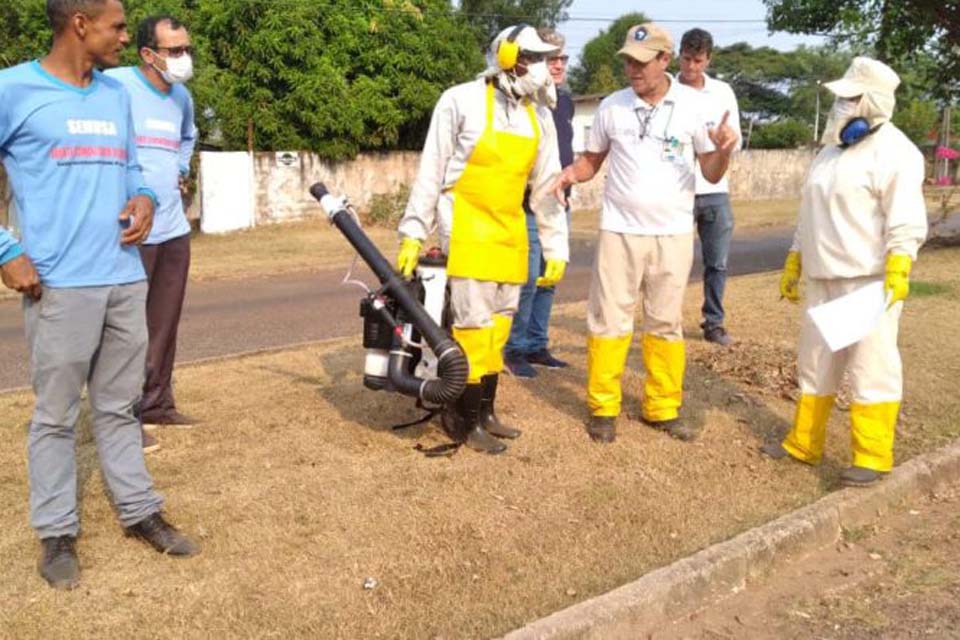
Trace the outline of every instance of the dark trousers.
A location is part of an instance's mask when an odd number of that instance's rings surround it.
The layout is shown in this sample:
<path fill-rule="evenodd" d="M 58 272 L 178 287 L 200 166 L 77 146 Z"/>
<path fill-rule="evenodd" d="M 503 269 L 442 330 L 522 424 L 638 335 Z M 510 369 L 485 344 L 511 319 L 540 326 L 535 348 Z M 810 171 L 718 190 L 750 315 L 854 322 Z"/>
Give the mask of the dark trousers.
<path fill-rule="evenodd" d="M 733 215 L 728 193 L 723 193 L 696 195 L 695 206 L 695 220 L 701 244 L 703 263 L 704 303 L 702 308 L 703 322 L 701 326 L 705 329 L 722 326 L 724 321 L 723 298 L 727 276 L 727 264 L 731 239 L 734 226 Z"/>
<path fill-rule="evenodd" d="M 148 287 L 146 316 L 149 338 L 146 366 L 146 374 L 141 408 L 143 422 L 150 423 L 174 412 L 175 406 L 172 385 L 172 376 L 176 351 L 177 333 L 185 294 L 190 262 L 190 234 L 154 245 L 141 245 L 140 252 L 147 275 Z"/>

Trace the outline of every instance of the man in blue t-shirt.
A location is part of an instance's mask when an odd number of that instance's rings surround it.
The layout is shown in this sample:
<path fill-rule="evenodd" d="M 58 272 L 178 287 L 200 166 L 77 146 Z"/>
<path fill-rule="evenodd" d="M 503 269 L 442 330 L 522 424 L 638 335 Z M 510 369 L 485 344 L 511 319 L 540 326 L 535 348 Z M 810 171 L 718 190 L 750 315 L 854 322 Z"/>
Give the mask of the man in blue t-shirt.
<path fill-rule="evenodd" d="M 504 350 L 504 364 L 516 378 L 534 378 L 538 374 L 532 365 L 555 369 L 567 367 L 567 363 L 554 357 L 548 349 L 549 340 L 548 330 L 555 292 L 555 286 L 540 286 L 540 277 L 545 266 L 538 237 L 536 219 L 525 198 L 524 204 L 529 241 L 528 264 L 528 281 L 521 289 L 517 312 L 514 316 L 510 335 Z M 573 119 L 575 106 L 571 94 L 562 87 L 566 82 L 566 70 L 569 57 L 564 50 L 565 38 L 554 30 L 545 28 L 538 31 L 542 40 L 557 47 L 556 53 L 550 54 L 547 60 L 548 68 L 557 91 L 557 104 L 551 109 L 557 133 L 561 165 L 565 167 L 573 163 Z M 568 229 L 570 220 L 570 210 L 567 204 Z"/>
<path fill-rule="evenodd" d="M 141 416 L 145 429 L 149 430 L 157 425 L 192 426 L 197 420 L 178 411 L 175 404 L 172 383 L 178 327 L 185 294 L 190 262 L 190 226 L 184 213 L 181 186 L 190 171 L 190 162 L 197 136 L 192 98 L 184 83 L 192 77 L 191 39 L 185 26 L 172 16 L 159 15 L 146 18 L 138 27 L 137 44 L 142 64 L 138 67 L 126 67 L 107 71 L 106 75 L 121 82 L 131 96 L 137 150 L 147 185 L 156 192 L 159 200 L 152 230 L 140 248 L 148 283 L 147 306 L 148 344 L 146 376 L 141 407 Z M 145 433 L 144 442 L 154 440 Z"/>
<path fill-rule="evenodd" d="M 141 538 L 165 554 L 194 555 L 199 549 L 161 517 L 162 499 L 154 490 L 144 462 L 139 419 L 134 412 L 142 387 L 147 337 L 145 317 L 146 280 L 137 247 L 150 233 L 157 195 L 144 184 L 134 139 L 129 96 L 122 86 L 95 69 L 117 65 L 120 50 L 129 42 L 121 0 L 47 0 L 47 12 L 55 38 L 47 57 L 0 71 L 0 153 L 11 183 L 20 222 L 21 243 L 0 229 L 0 267 L 5 285 L 23 293 L 24 317 L 36 403 L 28 438 L 31 522 L 43 545 L 38 571 L 54 588 L 73 588 L 80 573 L 74 544 L 79 531 L 75 430 L 83 388 L 87 385 L 95 438 L 103 475 L 121 522 L 129 534 Z"/>

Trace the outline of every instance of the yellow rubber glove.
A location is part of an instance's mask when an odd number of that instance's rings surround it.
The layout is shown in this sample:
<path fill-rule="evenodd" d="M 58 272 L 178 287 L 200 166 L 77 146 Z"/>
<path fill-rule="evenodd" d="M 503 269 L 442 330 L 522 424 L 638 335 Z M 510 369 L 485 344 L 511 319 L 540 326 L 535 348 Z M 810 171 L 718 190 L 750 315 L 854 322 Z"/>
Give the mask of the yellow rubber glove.
<path fill-rule="evenodd" d="M 800 299 L 799 284 L 801 276 L 801 257 L 799 251 L 791 251 L 787 254 L 782 273 L 780 283 L 780 296 L 796 304 Z"/>
<path fill-rule="evenodd" d="M 912 266 L 912 260 L 909 255 L 892 253 L 887 255 L 884 288 L 889 300 L 888 309 L 898 302 L 905 300 L 909 293 L 909 277 Z"/>
<path fill-rule="evenodd" d="M 556 285 L 563 277 L 565 272 L 566 262 L 556 259 L 547 259 L 545 264 L 544 275 L 536 279 L 536 285 L 539 287 L 551 287 Z"/>
<path fill-rule="evenodd" d="M 403 237 L 397 259 L 397 270 L 405 277 L 411 277 L 418 264 L 422 243 L 419 239 L 408 237 Z"/>

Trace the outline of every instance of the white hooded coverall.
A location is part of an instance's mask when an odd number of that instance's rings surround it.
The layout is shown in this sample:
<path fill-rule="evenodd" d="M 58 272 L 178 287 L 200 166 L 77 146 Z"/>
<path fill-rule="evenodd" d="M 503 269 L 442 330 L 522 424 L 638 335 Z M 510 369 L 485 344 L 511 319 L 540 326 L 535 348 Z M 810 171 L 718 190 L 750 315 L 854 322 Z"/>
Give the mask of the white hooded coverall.
<path fill-rule="evenodd" d="M 892 253 L 909 255 L 914 260 L 928 230 L 923 192 L 924 160 L 916 146 L 893 124 L 885 121 L 877 130 L 847 148 L 830 143 L 816 156 L 803 187 L 801 207 L 792 249 L 800 253 L 805 278 L 807 307 L 814 307 L 884 278 L 886 257 Z M 793 457 L 816 465 L 822 457 L 827 420 L 844 371 L 848 376 L 853 395 L 851 409 L 853 465 L 886 473 L 892 468 L 895 425 L 902 395 L 902 369 L 897 343 L 898 326 L 903 302 L 889 308 L 874 331 L 858 343 L 832 353 L 806 312 L 803 316 L 798 352 L 799 380 L 802 394 L 793 429 L 782 444 Z M 869 108 L 869 101 L 864 100 L 860 109 Z"/>

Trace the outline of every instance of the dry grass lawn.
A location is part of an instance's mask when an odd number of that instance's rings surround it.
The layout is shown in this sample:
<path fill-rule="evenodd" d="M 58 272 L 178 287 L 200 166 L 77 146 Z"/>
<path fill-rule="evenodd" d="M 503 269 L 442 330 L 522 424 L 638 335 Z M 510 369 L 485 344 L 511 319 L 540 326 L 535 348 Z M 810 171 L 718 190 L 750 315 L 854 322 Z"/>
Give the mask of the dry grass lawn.
<path fill-rule="evenodd" d="M 310 271 L 316 271 L 342 266 L 356 255 L 341 233 L 323 217 L 298 221 L 266 225 L 252 229 L 219 235 L 199 234 L 192 238 L 191 280 L 234 279 Z M 365 227 L 366 232 L 385 254 L 392 257 L 396 252 L 398 245 L 396 230 L 376 227 Z"/>
<path fill-rule="evenodd" d="M 585 364 L 583 303 L 556 309 L 554 350 L 573 365 L 525 383 L 509 378 L 503 383 L 501 413 L 525 431 L 504 456 L 493 458 L 462 450 L 449 459 L 427 459 L 413 448 L 443 441 L 434 425 L 393 433 L 389 426 L 417 415 L 409 399 L 365 390 L 361 385 L 362 352 L 357 340 L 342 340 L 304 349 L 182 368 L 176 373 L 181 407 L 206 419 L 194 430 L 160 432 L 163 450 L 147 459 L 157 486 L 167 496 L 170 518 L 202 541 L 203 555 L 187 561 L 165 558 L 122 536 L 103 490 L 87 419 L 82 420 L 80 446 L 83 532 L 79 544 L 83 586 L 71 593 L 54 592 L 36 575 L 37 544 L 28 526 L 25 439 L 32 399 L 25 394 L 0 396 L 0 636 L 11 638 L 82 637 L 192 637 L 477 638 L 495 636 L 555 610 L 609 590 L 662 565 L 812 501 L 831 489 L 849 451 L 845 413 L 837 411 L 832 420 L 826 465 L 818 469 L 760 458 L 756 446 L 787 429 L 793 408 L 788 399 L 799 309 L 778 300 L 775 274 L 731 280 L 728 301 L 737 348 L 722 352 L 694 337 L 700 292 L 693 286 L 688 294 L 689 357 L 685 413 L 704 428 L 702 437 L 694 444 L 680 443 L 637 422 L 640 361 L 636 347 L 630 355 L 619 441 L 611 446 L 594 446 L 583 433 Z M 960 310 L 960 249 L 926 253 L 914 272 L 921 293 L 906 306 L 902 335 L 907 391 L 897 450 L 900 461 L 960 436 L 956 382 L 960 377 L 960 342 L 955 329 Z"/>

